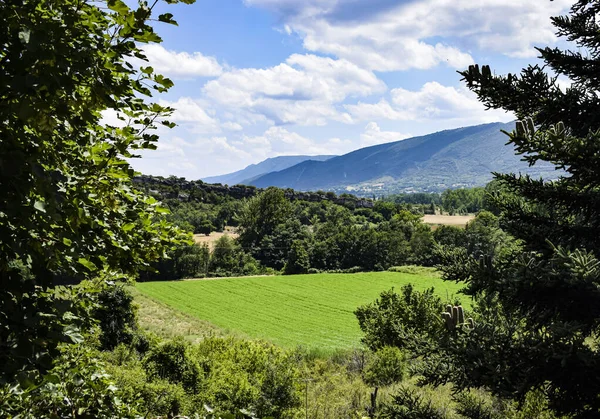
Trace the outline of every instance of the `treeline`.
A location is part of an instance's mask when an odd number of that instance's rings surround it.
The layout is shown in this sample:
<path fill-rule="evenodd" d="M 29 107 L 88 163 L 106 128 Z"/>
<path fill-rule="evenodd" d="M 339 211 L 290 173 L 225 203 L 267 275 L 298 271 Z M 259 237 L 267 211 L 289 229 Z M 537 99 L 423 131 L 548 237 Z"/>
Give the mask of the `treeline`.
<path fill-rule="evenodd" d="M 253 186 L 239 185 L 230 186 L 218 184 L 207 184 L 201 181 L 190 181 L 172 176 L 168 178 L 144 175 L 135 178 L 135 183 L 145 192 L 156 197 L 168 205 L 172 213 L 169 219 L 175 221 L 182 227 L 196 234 L 208 234 L 213 231 L 222 231 L 225 226 L 238 226 L 238 220 L 236 215 L 240 213 L 245 201 L 266 191 Z M 291 202 L 302 201 L 317 204 L 325 202 L 341 206 L 359 214 L 363 213 L 372 217 L 373 212 L 383 214 L 398 209 L 386 209 L 379 201 L 396 204 L 414 214 L 474 214 L 482 210 L 493 210 L 491 202 L 486 196 L 499 190 L 496 182 L 492 182 L 484 188 L 450 189 L 440 193 L 407 193 L 384 196 L 379 200 L 362 198 L 349 194 L 337 195 L 330 191 L 303 192 L 290 189 L 282 189 L 284 197 Z"/>
<path fill-rule="evenodd" d="M 391 202 L 399 204 L 411 204 L 413 209 L 424 214 L 447 213 L 450 215 L 467 214 L 473 214 L 483 210 L 491 210 L 492 206 L 489 195 L 498 192 L 499 188 L 497 182 L 492 181 L 485 187 L 480 187 L 457 189 L 449 189 L 441 193 L 406 193 L 389 195 L 381 199 L 387 202 Z"/>
<path fill-rule="evenodd" d="M 239 200 L 227 195 L 213 195 L 210 202 L 180 198 L 167 198 L 164 202 L 172 209 L 167 219 L 190 232 L 206 234 L 215 229 L 221 231 L 228 226 L 234 226 L 240 237 L 234 238 L 226 235 L 217 240 L 211 249 L 206 245 L 190 244 L 173 249 L 168 257 L 153 265 L 155 271 L 142 274 L 141 280 L 169 280 L 189 277 L 234 276 L 281 273 L 286 274 L 369 271 L 386 270 L 394 266 L 410 264 L 432 266 L 439 262 L 434 252 L 437 245 L 452 243 L 466 246 L 468 233 L 476 230 L 481 222 L 491 229 L 498 222 L 488 219 L 494 215 L 487 213 L 466 229 L 445 226 L 435 229 L 421 221 L 422 212 L 418 202 L 398 203 L 387 200 L 375 201 L 371 207 L 357 207 L 356 202 L 348 199 L 345 205 L 336 204 L 330 200 L 310 201 L 292 198 L 285 190 L 269 188 L 249 198 Z M 480 192 L 457 193 L 455 202 L 466 202 L 466 197 L 477 196 Z M 439 198 L 449 200 L 456 194 L 450 193 Z"/>

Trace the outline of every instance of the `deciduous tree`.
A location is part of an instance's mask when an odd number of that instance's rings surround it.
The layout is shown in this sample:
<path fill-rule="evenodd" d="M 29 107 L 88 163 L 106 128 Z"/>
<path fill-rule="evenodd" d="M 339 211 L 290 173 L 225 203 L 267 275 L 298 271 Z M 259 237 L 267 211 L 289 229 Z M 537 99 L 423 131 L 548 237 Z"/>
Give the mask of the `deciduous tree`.
<path fill-rule="evenodd" d="M 166 211 L 155 200 L 136 191 L 131 182 L 134 172 L 129 163 L 140 151 L 156 148 L 156 125 L 174 126 L 166 120 L 172 109 L 145 100 L 153 94 L 166 91 L 173 83 L 148 66 L 138 65 L 145 59 L 142 44 L 161 42 L 150 20 L 174 24 L 171 14 L 155 15 L 156 2 L 141 1 L 132 9 L 120 0 L 11 0 L 0 2 L 0 194 L 0 382 L 12 382 L 17 376 L 25 386 L 37 380 L 36 371 L 42 373 L 52 367 L 59 341 L 80 341 L 76 325 L 89 320 L 85 295 L 73 299 L 72 291 L 57 284 L 95 278 L 115 280 L 134 276 L 162 254 L 173 243 L 184 238 L 160 216 Z M 107 123 L 102 118 L 107 115 L 118 117 L 119 124 Z"/>

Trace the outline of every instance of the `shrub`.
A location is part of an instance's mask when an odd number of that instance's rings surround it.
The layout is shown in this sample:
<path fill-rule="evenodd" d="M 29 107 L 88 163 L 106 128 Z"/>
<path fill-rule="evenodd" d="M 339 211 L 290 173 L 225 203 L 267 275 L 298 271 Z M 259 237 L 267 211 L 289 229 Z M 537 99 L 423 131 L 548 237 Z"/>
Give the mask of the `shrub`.
<path fill-rule="evenodd" d="M 94 311 L 94 317 L 99 321 L 99 325 L 101 330 L 100 341 L 102 349 L 106 349 L 110 350 L 122 343 L 131 343 L 136 327 L 135 309 L 133 303 L 133 296 L 127 291 L 123 285 L 114 285 L 116 286 L 106 287 L 98 294 L 97 305 Z"/>
<path fill-rule="evenodd" d="M 404 354 L 398 348 L 385 346 L 373 354 L 367 362 L 363 374 L 363 379 L 365 383 L 373 387 L 386 386 L 402 381 L 406 374 L 406 362 Z"/>
<path fill-rule="evenodd" d="M 138 404 L 137 400 L 113 385 L 112 381 L 104 371 L 103 364 L 94 357 L 95 353 L 83 345 L 70 345 L 62 348 L 61 356 L 56 360 L 55 366 L 34 385 L 26 379 L 25 374 L 20 377 L 21 384 L 13 385 L 0 385 L 0 417 L 12 417 L 35 418 L 41 419 L 74 417 L 83 418 L 131 418 L 138 417 L 137 410 Z"/>
<path fill-rule="evenodd" d="M 361 340 L 371 349 L 377 349 L 386 346 L 394 346 L 404 349 L 410 349 L 417 344 L 417 339 L 433 339 L 439 334 L 443 327 L 439 317 L 443 307 L 441 299 L 434 294 L 433 288 L 421 292 L 415 291 L 410 284 L 402 287 L 400 295 L 393 290 L 383 292 L 375 302 L 358 308 L 355 312 L 361 329 L 365 335 Z"/>
<path fill-rule="evenodd" d="M 202 381 L 204 373 L 192 351 L 190 345 L 181 338 L 178 338 L 164 343 L 151 350 L 144 360 L 143 364 L 148 377 L 152 379 L 157 378 L 164 379 L 173 384 L 181 384 L 186 391 L 195 392 L 199 390 Z"/>
<path fill-rule="evenodd" d="M 402 387 L 392 398 L 390 402 L 383 403 L 380 413 L 377 417 L 388 419 L 447 419 L 447 415 L 443 410 L 436 407 L 432 404 L 431 400 L 425 400 L 416 390 L 412 390 L 406 387 Z"/>
<path fill-rule="evenodd" d="M 300 402 L 296 386 L 298 371 L 292 357 L 284 351 L 267 343 L 237 340 L 230 338 L 209 338 L 198 344 L 196 355 L 207 359 L 206 366 L 207 370 L 206 385 L 203 395 L 208 404 L 218 413 L 232 413 L 244 409 L 250 410 L 258 417 L 282 418 L 298 406 Z"/>
<path fill-rule="evenodd" d="M 170 418 L 185 414 L 191 414 L 193 409 L 192 398 L 186 392 L 181 384 L 175 384 L 163 379 L 148 377 L 139 362 L 131 360 L 123 365 L 112 365 L 107 369 L 113 378 L 114 376 L 115 383 L 122 393 L 128 399 L 137 399 L 139 403 L 138 411 L 146 417 L 168 417 Z"/>

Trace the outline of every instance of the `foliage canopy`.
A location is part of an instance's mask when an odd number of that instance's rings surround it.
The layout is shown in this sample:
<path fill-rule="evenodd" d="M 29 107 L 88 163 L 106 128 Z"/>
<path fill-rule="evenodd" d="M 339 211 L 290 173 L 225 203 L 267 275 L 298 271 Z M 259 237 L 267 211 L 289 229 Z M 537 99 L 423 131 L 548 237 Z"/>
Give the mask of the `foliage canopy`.
<path fill-rule="evenodd" d="M 597 343 L 600 324 L 600 215 L 598 211 L 600 204 L 600 120 L 599 78 L 600 26 L 597 21 L 600 2 L 595 0 L 580 0 L 573 5 L 569 15 L 551 18 L 558 34 L 572 43 L 577 49 L 567 50 L 548 48 L 538 49 L 545 66 L 529 66 L 518 75 L 495 75 L 488 66 L 472 66 L 461 74 L 467 85 L 487 107 L 514 112 L 519 119 L 516 130 L 507 134 L 517 153 L 532 165 L 543 160 L 565 172 L 557 180 L 551 181 L 513 174 L 496 174 L 497 184 L 491 189 L 490 205 L 499 216 L 499 226 L 518 241 L 512 241 L 497 231 L 497 237 L 489 237 L 489 227 L 495 220 L 490 213 L 466 230 L 475 241 L 470 249 L 445 248 L 440 255 L 445 279 L 465 283 L 466 293 L 475 299 L 474 322 L 426 336 L 414 346 L 416 353 L 423 356 L 418 372 L 425 382 L 437 385 L 452 382 L 457 390 L 486 387 L 495 395 L 507 399 L 525 400 L 531 391 L 539 391 L 547 398 L 549 408 L 558 414 L 579 418 L 599 417 L 600 411 L 600 354 Z M 574 83 L 564 91 L 557 83 L 557 75 L 567 76 Z M 499 239 L 506 244 L 497 248 Z M 392 317 L 386 324 L 395 324 Z M 380 344 L 394 339 L 387 337 Z M 397 402 L 410 404 L 407 400 Z"/>
<path fill-rule="evenodd" d="M 142 44 L 162 41 L 153 29 L 152 20 L 175 24 L 169 13 L 155 17 L 154 8 L 158 2 L 140 1 L 133 10 L 120 0 L 12 0 L 0 2 L 0 191 L 0 356 L 0 383 L 13 381 L 16 376 L 25 387 L 36 381 L 41 373 L 51 368 L 60 342 L 81 342 L 79 328 L 90 321 L 88 302 L 99 288 L 88 286 L 86 295 L 62 286 L 90 279 L 116 280 L 133 277 L 172 245 L 187 239 L 161 217 L 166 211 L 156 200 L 136 191 L 131 182 L 134 172 L 128 161 L 142 151 L 156 148 L 158 125 L 173 127 L 166 119 L 172 110 L 147 100 L 152 94 L 165 92 L 173 85 L 172 81 L 139 64 L 145 60 Z M 112 115 L 119 119 L 118 124 L 107 123 L 103 118 Z M 165 0 L 171 4 L 179 0 Z"/>

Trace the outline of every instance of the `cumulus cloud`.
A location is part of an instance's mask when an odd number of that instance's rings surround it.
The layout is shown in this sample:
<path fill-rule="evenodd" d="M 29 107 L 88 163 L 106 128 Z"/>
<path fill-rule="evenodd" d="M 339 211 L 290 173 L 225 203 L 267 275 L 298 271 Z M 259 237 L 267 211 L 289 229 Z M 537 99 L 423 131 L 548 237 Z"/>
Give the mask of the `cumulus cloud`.
<path fill-rule="evenodd" d="M 349 104 L 344 106 L 348 111 L 353 119 L 364 121 L 365 120 L 370 120 L 374 119 L 379 120 L 383 119 L 400 121 L 413 119 L 415 114 L 405 111 L 399 110 L 391 106 L 387 100 L 382 99 L 376 103 L 364 103 L 360 102 L 356 104 Z"/>
<path fill-rule="evenodd" d="M 165 176 L 175 174 L 191 179 L 197 179 L 219 173 L 225 173 L 237 170 L 255 159 L 253 154 L 239 147 L 226 136 L 195 136 L 190 139 L 184 139 L 177 136 L 172 137 L 162 136 L 158 144 L 157 150 L 142 152 L 142 159 L 132 159 L 131 163 L 135 169 L 144 173 Z"/>
<path fill-rule="evenodd" d="M 331 154 L 341 154 L 352 150 L 352 142 L 348 140 L 344 140 L 337 138 L 332 138 L 325 140 L 318 141 L 307 138 L 295 132 L 287 130 L 285 127 L 271 127 L 259 136 L 246 136 L 239 142 L 240 146 L 243 145 L 250 148 L 256 156 L 262 159 L 273 156 L 306 154 L 308 155 Z"/>
<path fill-rule="evenodd" d="M 486 111 L 484 107 L 474 94 L 466 89 L 442 85 L 437 82 L 428 82 L 422 86 L 420 90 L 413 91 L 400 88 L 392 89 L 390 93 L 392 100 L 392 104 L 383 98 L 375 104 L 363 103 L 345 106 L 354 120 L 383 120 L 406 121 L 450 120 L 461 121 L 465 124 L 473 124 L 500 121 L 509 121 L 513 119 L 513 115 L 500 110 L 492 110 Z"/>
<path fill-rule="evenodd" d="M 204 93 L 208 98 L 223 105 L 235 108 L 246 108 L 261 114 L 278 124 L 324 125 L 330 119 L 349 122 L 349 115 L 339 113 L 333 105 L 351 97 L 365 96 L 386 91 L 386 86 L 373 72 L 364 69 L 346 60 L 340 60 L 312 55 L 293 54 L 284 63 L 264 69 L 248 68 L 231 70 L 204 85 Z"/>
<path fill-rule="evenodd" d="M 303 38 L 305 48 L 311 51 L 333 54 L 369 69 L 381 71 L 394 71 L 412 68 L 427 69 L 443 63 L 454 68 L 463 68 L 473 62 L 469 50 L 475 48 L 485 51 L 520 57 L 532 57 L 536 55 L 535 46 L 555 43 L 556 39 L 549 17 L 563 13 L 572 4 L 572 0 L 541 1 L 499 0 L 474 1 L 470 0 L 424 0 L 404 2 L 388 0 L 246 0 L 247 4 L 272 9 L 281 14 L 288 33 L 295 32 Z M 430 41 L 442 38 L 444 42 Z"/>
<path fill-rule="evenodd" d="M 492 122 L 502 120 L 511 120 L 513 116 L 503 111 L 494 110 L 486 111 L 483 105 L 477 98 L 475 94 L 464 88 L 457 88 L 449 86 L 444 86 L 437 82 L 427 82 L 419 91 L 411 91 L 399 88 L 391 90 L 392 101 L 397 110 L 411 115 L 416 119 L 452 119 L 467 120 L 476 123 Z"/>
<path fill-rule="evenodd" d="M 168 106 L 174 108 L 175 110 L 173 114 L 169 119 L 170 120 L 184 126 L 188 129 L 196 133 L 216 133 L 220 132 L 220 121 L 207 113 L 201 101 L 195 100 L 188 97 L 180 97 L 177 101 L 173 102 L 163 101 L 158 102 L 163 106 Z"/>
<path fill-rule="evenodd" d="M 221 126 L 223 129 L 231 131 L 239 131 L 243 130 L 243 128 L 241 124 L 234 122 L 228 121 L 224 123 Z"/>
<path fill-rule="evenodd" d="M 209 57 L 205 56 L 199 52 L 187 53 L 189 52 L 178 52 L 165 49 L 163 46 L 156 44 L 147 44 L 142 49 L 149 61 L 149 65 L 153 67 L 158 73 L 175 78 L 212 77 L 220 75 L 223 71 L 222 67 L 214 57 Z"/>
<path fill-rule="evenodd" d="M 399 141 L 410 137 L 411 135 L 393 131 L 382 131 L 378 124 L 375 122 L 369 122 L 366 126 L 364 131 L 361 135 L 361 146 L 367 146 L 385 143 L 390 142 Z"/>
<path fill-rule="evenodd" d="M 310 21 L 292 26 L 304 36 L 304 46 L 307 50 L 331 54 L 343 58 L 367 69 L 385 72 L 412 69 L 430 69 L 442 63 L 454 68 L 463 68 L 474 62 L 470 54 L 460 51 L 458 48 L 440 43 L 431 44 L 407 35 L 398 35 L 394 33 L 395 28 L 388 28 L 389 32 L 378 23 L 368 24 L 356 23 L 351 26 L 339 25 L 333 25 L 325 20 L 315 22 Z"/>

